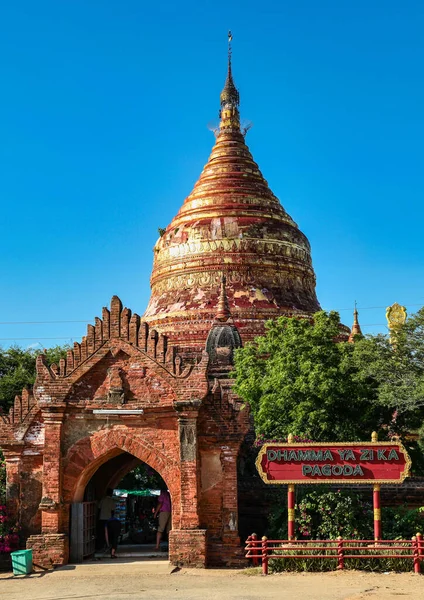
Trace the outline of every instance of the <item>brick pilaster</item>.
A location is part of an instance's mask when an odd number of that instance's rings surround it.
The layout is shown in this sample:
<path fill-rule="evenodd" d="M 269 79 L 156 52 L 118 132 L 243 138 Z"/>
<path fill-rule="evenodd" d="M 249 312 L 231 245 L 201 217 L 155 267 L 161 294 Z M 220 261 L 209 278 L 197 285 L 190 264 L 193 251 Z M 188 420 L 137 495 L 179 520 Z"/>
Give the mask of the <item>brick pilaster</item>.
<path fill-rule="evenodd" d="M 62 510 L 61 485 L 62 481 L 61 468 L 61 437 L 65 406 L 55 407 L 43 409 L 43 418 L 45 425 L 45 437 L 43 461 L 43 488 L 40 506 L 42 513 L 42 533 L 56 534 L 61 533 L 62 517 Z"/>
<path fill-rule="evenodd" d="M 6 465 L 6 502 L 9 514 L 12 519 L 20 521 L 20 508 L 21 486 L 21 460 L 23 447 L 21 444 L 7 449 L 3 449 Z"/>
<path fill-rule="evenodd" d="M 223 528 L 225 532 L 238 532 L 238 518 L 237 467 L 238 445 L 236 445 L 225 445 L 222 449 L 223 481 L 224 482 L 223 497 Z"/>
<path fill-rule="evenodd" d="M 181 401 L 174 404 L 178 414 L 178 422 L 180 453 L 181 483 L 181 502 L 180 507 L 181 521 L 180 519 L 181 529 L 195 529 L 199 527 L 198 495 L 199 485 L 199 468 L 197 434 L 197 425 L 198 413 L 200 406 L 200 401 L 195 400 L 184 402 Z"/>

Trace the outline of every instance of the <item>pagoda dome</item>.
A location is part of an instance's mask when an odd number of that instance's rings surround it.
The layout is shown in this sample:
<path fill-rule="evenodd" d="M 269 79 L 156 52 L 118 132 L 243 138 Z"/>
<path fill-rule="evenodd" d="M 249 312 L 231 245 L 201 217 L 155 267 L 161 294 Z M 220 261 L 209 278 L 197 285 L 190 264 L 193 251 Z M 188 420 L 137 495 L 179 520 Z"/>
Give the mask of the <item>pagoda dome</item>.
<path fill-rule="evenodd" d="M 210 157 L 192 191 L 185 200 L 179 211 L 155 244 L 153 269 L 151 279 L 151 297 L 144 318 L 159 331 L 180 342 L 192 346 L 203 347 L 214 319 L 219 301 L 219 287 L 222 276 L 226 276 L 226 290 L 232 316 L 243 340 L 247 341 L 264 332 L 264 321 L 281 315 L 306 316 L 320 309 L 315 292 L 315 279 L 308 240 L 284 209 L 264 178 L 247 145 L 240 124 L 238 91 L 234 83 L 231 68 L 231 53 L 229 53 L 228 72 L 224 88 L 221 94 L 220 125 Z"/>

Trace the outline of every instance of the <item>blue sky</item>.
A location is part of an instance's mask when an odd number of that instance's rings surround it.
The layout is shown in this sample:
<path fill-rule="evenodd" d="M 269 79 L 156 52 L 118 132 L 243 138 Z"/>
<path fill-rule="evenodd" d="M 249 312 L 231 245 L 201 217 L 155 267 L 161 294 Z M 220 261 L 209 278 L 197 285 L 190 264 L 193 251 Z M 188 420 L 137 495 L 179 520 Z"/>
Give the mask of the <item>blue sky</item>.
<path fill-rule="evenodd" d="M 217 119 L 219 96 L 226 74 L 226 32 L 232 29 L 234 77 L 241 94 L 241 116 L 254 122 L 246 140 L 271 188 L 311 242 L 319 301 L 325 309 L 341 309 L 342 319 L 350 325 L 352 306 L 356 298 L 366 332 L 385 331 L 384 307 L 396 301 L 406 304 L 411 313 L 424 303 L 423 191 L 424 87 L 422 68 L 424 61 L 424 2 L 415 1 L 284 0 L 260 3 L 247 0 L 222 3 L 188 1 L 149 3 L 139 0 L 18 0 L 2 4 L 0 11 L 0 246 L 0 343 L 47 346 L 78 339 L 114 293 L 119 295 L 126 306 L 142 315 L 148 300 L 152 253 L 158 227 L 166 227 L 188 195 L 210 153 L 214 138 L 206 126 Z M 15 324 L 11 321 L 65 321 L 75 322 Z"/>

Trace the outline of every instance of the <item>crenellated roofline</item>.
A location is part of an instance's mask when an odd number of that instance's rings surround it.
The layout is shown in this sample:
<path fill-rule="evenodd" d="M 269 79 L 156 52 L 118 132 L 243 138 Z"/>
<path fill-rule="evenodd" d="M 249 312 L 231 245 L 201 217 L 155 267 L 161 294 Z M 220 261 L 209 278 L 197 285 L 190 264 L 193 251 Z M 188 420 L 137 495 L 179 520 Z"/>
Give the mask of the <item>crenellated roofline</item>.
<path fill-rule="evenodd" d="M 146 354 L 159 365 L 166 366 L 166 370 L 175 377 L 186 377 L 189 373 L 191 368 L 188 364 L 183 370 L 181 359 L 178 354 L 178 350 L 176 346 L 169 344 L 167 336 L 160 334 L 154 329 L 150 329 L 148 323 L 141 320 L 140 316 L 124 306 L 118 296 L 114 295 L 111 300 L 110 309 L 103 307 L 102 312 L 102 319 L 95 317 L 95 325 L 87 324 L 87 335 L 82 337 L 81 343 L 75 342 L 73 349 L 68 350 L 66 359 L 61 359 L 58 365 L 54 363 L 49 366 L 46 362 L 44 355 L 40 354 L 37 358 L 37 374 L 47 373 L 53 379 L 72 377 L 80 366 L 95 354 L 108 342 L 115 339 L 119 339 L 127 342 L 142 352 Z"/>

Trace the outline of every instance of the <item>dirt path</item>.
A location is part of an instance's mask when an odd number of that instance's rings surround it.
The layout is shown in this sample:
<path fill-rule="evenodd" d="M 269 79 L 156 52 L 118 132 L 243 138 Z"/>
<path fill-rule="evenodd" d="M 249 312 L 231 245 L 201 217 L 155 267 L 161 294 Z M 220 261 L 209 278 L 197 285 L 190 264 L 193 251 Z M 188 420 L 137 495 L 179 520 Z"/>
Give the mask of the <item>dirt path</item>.
<path fill-rule="evenodd" d="M 53 572 L 22 577 L 14 577 L 10 574 L 0 574 L 0 600 L 158 600 L 214 600 L 219 597 L 225 600 L 266 600 L 270 599 L 287 600 L 401 600 L 424 598 L 424 578 L 413 574 L 371 574 L 353 571 L 341 573 L 281 574 L 264 577 L 258 576 L 248 576 L 241 571 L 229 570 L 183 570 L 172 573 L 169 564 L 163 561 L 134 561 L 122 559 L 117 561 L 105 561 L 61 568 Z"/>

